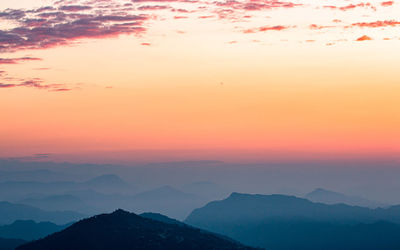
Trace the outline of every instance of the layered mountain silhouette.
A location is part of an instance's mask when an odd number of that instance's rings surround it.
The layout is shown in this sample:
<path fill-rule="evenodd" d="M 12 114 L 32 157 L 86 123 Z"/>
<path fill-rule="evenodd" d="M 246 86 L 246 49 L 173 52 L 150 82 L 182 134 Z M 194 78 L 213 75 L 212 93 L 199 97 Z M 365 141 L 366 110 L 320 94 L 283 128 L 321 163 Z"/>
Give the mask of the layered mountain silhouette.
<path fill-rule="evenodd" d="M 18 239 L 8 239 L 0 238 L 0 250 L 13 250 L 17 247 L 25 243 L 26 243 L 26 241 Z"/>
<path fill-rule="evenodd" d="M 58 224 L 64 224 L 68 223 L 72 221 L 76 221 L 80 219 L 85 217 L 85 215 L 76 212 L 68 211 L 47 211 L 27 205 L 19 204 L 15 204 L 7 202 L 0 202 L 0 225 L 10 224 L 17 220 L 33 220 L 37 222 L 45 221 L 49 221 Z"/>
<path fill-rule="evenodd" d="M 336 192 L 320 188 L 318 188 L 304 196 L 306 197 L 305 198 L 315 202 L 318 202 L 328 204 L 339 204 L 341 203 L 354 206 L 359 206 L 373 208 L 383 207 L 387 207 L 390 205 L 382 203 L 373 201 L 356 196 L 351 196 Z"/>
<path fill-rule="evenodd" d="M 48 211 L 73 211 L 84 214 L 91 215 L 113 211 L 118 208 L 121 208 L 138 213 L 151 212 L 161 213 L 174 218 L 183 219 L 194 209 L 203 205 L 211 199 L 194 194 L 182 191 L 170 186 L 164 186 L 139 193 L 129 184 L 116 175 L 107 174 L 96 177 L 83 182 L 64 181 L 48 182 L 24 181 L 12 181 L 0 182 L 0 200 L 27 205 Z M 33 218 L 25 217 L 15 219 L 35 219 Z M 7 221 L 6 224 L 13 222 Z"/>
<path fill-rule="evenodd" d="M 64 229 L 72 224 L 61 225 L 57 225 L 53 223 L 49 222 L 43 222 L 37 223 L 31 220 L 22 221 L 24 220 L 19 220 L 9 225 L 0 226 L 0 237 L 4 238 L 15 239 L 20 239 L 30 241 L 45 237 L 46 236 Z"/>
<path fill-rule="evenodd" d="M 184 225 L 166 223 L 156 220 L 147 218 L 121 210 L 118 210 L 110 214 L 104 214 L 85 219 L 76 223 L 62 231 L 51 235 L 43 239 L 20 246 L 17 250 L 51 250 L 55 249 L 60 250 L 97 250 L 116 249 L 120 250 L 141 249 L 145 250 L 166 249 L 184 250 L 193 249 L 228 249 L 232 250 L 239 249 L 255 249 L 240 244 L 232 240 L 228 240 L 211 233 Z"/>
<path fill-rule="evenodd" d="M 255 195 L 234 193 L 224 200 L 211 202 L 201 208 L 194 210 L 185 221 L 185 223 L 210 231 L 226 235 L 249 245 L 264 247 L 268 249 L 400 249 L 400 226 L 396 223 L 400 223 L 400 211 L 398 206 L 391 207 L 386 209 L 372 209 L 342 204 L 330 205 L 312 202 L 308 200 L 292 196 L 278 195 Z"/>

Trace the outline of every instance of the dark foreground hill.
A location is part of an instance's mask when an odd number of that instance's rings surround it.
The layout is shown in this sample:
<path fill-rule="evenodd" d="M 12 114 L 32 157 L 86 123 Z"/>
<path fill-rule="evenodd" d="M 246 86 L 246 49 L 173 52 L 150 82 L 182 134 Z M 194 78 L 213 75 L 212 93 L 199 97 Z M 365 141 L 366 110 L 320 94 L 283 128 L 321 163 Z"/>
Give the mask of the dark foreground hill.
<path fill-rule="evenodd" d="M 16 247 L 21 245 L 25 243 L 25 241 L 24 240 L 16 239 L 8 239 L 0 238 L 0 250 L 14 250 Z"/>
<path fill-rule="evenodd" d="M 363 249 L 400 249 L 400 225 L 396 223 L 399 219 L 398 206 L 386 209 L 373 209 L 344 205 L 329 205 L 311 202 L 307 200 L 291 196 L 275 195 L 254 195 L 234 193 L 225 200 L 212 202 L 201 208 L 194 210 L 190 216 L 184 221 L 188 224 L 213 232 L 223 234 L 240 241 L 247 245 L 264 247 L 271 250 L 280 249 L 312 250 Z"/>
<path fill-rule="evenodd" d="M 55 233 L 43 239 L 26 244 L 17 248 L 19 250 L 105 250 L 111 249 L 120 250 L 142 249 L 145 250 L 173 250 L 220 249 L 232 250 L 239 249 L 245 250 L 254 248 L 244 246 L 232 240 L 225 239 L 211 233 L 184 225 L 180 225 L 161 222 L 160 221 L 146 218 L 122 210 L 118 210 L 110 214 L 103 214 L 79 221 L 61 232 Z"/>

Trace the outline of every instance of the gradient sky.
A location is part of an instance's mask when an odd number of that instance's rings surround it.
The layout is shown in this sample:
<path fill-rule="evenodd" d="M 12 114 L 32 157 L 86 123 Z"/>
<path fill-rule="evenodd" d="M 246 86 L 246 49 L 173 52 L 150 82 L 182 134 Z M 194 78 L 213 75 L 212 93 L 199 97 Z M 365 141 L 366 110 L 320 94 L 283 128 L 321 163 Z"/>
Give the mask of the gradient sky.
<path fill-rule="evenodd" d="M 263 0 L 124 0 L 87 0 L 57 1 L 21 0 L 15 1 L 1 0 L 0 6 L 0 157 L 9 157 L 44 153 L 57 154 L 72 154 L 77 152 L 147 150 L 195 150 L 236 152 L 296 152 L 368 155 L 395 155 L 400 152 L 400 1 L 322 0 L 275 1 Z"/>

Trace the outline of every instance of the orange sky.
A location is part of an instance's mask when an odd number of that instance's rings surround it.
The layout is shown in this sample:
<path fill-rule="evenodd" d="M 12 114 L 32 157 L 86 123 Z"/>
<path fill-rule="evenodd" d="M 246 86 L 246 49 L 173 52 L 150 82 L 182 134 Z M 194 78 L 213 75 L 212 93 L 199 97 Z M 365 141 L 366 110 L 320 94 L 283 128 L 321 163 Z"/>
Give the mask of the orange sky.
<path fill-rule="evenodd" d="M 1 1 L 0 26 L 0 157 L 8 157 L 44 153 L 65 154 L 94 151 L 125 151 L 141 149 L 195 150 L 260 151 L 374 154 L 397 154 L 400 150 L 400 75 L 398 68 L 400 61 L 400 19 L 396 20 L 400 7 L 397 2 L 381 2 L 337 1 L 326 3 L 320 1 L 284 2 L 255 0 L 243 1 L 116 1 L 32 1 Z"/>

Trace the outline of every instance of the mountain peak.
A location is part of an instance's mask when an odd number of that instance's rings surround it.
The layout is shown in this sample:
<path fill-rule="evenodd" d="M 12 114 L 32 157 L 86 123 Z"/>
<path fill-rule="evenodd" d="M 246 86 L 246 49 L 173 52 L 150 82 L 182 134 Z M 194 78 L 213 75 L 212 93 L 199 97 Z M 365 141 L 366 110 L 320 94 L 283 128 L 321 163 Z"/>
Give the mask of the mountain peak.
<path fill-rule="evenodd" d="M 32 250 L 55 249 L 59 250 L 76 249 L 94 250 L 111 249 L 125 250 L 136 249 L 156 250 L 167 249 L 185 250 L 188 249 L 199 250 L 204 249 L 227 250 L 240 250 L 253 249 L 255 248 L 246 247 L 234 241 L 205 231 L 190 227 L 185 227 L 175 224 L 166 223 L 159 221 L 142 217 L 133 213 L 119 209 L 110 214 L 103 214 L 79 221 L 66 229 L 60 232 L 51 235 L 43 239 L 29 243 L 18 248 L 18 250 Z"/>
<path fill-rule="evenodd" d="M 122 209 L 118 208 L 120 209 L 115 210 L 112 214 L 111 212 L 111 215 L 126 216 L 130 215 L 131 213 Z"/>

